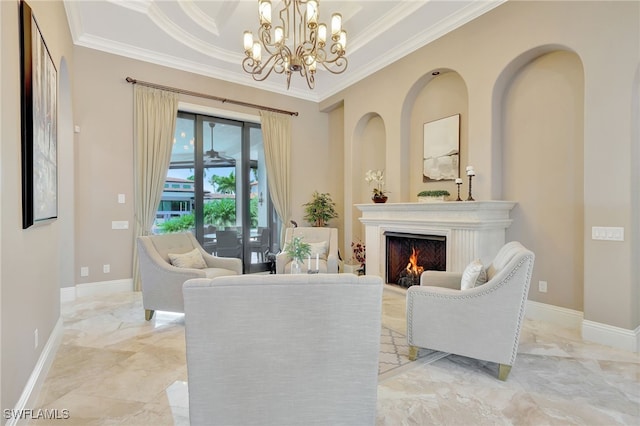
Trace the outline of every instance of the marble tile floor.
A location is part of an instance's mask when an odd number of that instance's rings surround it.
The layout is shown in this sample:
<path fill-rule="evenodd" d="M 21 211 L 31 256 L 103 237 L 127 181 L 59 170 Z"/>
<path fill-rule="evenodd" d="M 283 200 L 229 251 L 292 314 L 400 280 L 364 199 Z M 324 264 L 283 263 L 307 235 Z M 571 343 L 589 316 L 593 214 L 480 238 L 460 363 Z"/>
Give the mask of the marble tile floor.
<path fill-rule="evenodd" d="M 564 329 L 541 322 L 526 321 L 522 332 L 518 358 L 506 383 L 496 379 L 497 365 L 452 355 L 427 364 L 418 361 L 399 369 L 397 374 L 381 378 L 378 389 L 377 425 L 640 425 L 640 358 L 637 354 L 583 341 L 576 330 Z M 55 359 L 39 394 L 36 409 L 69 410 L 68 420 L 32 420 L 27 424 L 102 425 L 188 425 L 187 371 L 185 361 L 183 315 L 158 312 L 151 322 L 144 321 L 140 293 L 119 293 L 80 299 L 62 305 L 64 335 Z M 383 302 L 383 324 L 405 335 L 406 329 L 404 295 L 401 290 L 386 289 Z"/>

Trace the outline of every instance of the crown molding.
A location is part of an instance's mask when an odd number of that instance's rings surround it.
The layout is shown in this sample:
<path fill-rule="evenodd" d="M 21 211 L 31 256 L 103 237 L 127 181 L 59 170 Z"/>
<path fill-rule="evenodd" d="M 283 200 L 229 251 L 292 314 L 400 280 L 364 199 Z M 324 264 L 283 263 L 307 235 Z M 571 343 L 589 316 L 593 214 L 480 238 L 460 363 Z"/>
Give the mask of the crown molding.
<path fill-rule="evenodd" d="M 283 95 L 290 96 L 313 102 L 319 102 L 317 94 L 311 91 L 292 87 L 289 91 L 286 91 L 284 81 L 277 83 L 273 80 L 257 83 L 247 74 L 230 72 L 224 69 L 198 62 L 189 61 L 168 55 L 163 55 L 156 52 L 109 40 L 89 35 L 85 35 L 77 41 L 76 45 L 93 49 L 120 56 L 151 63 L 162 66 L 209 77 L 229 82 L 272 92 Z"/>

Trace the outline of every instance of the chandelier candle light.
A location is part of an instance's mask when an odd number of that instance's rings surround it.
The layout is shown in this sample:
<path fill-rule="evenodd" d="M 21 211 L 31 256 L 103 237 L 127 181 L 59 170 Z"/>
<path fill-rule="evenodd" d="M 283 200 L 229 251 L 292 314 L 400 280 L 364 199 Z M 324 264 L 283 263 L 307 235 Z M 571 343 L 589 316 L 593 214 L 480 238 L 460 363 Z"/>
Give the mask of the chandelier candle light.
<path fill-rule="evenodd" d="M 346 32 L 342 27 L 342 16 L 338 13 L 334 13 L 331 18 L 330 35 L 326 24 L 319 22 L 319 0 L 281 0 L 282 8 L 278 13 L 279 23 L 272 29 L 272 9 L 271 0 L 259 0 L 258 5 L 260 27 L 256 41 L 251 31 L 244 31 L 244 50 L 246 56 L 242 62 L 243 70 L 251 75 L 257 81 L 263 81 L 273 72 L 286 75 L 288 90 L 290 86 L 291 75 L 296 72 L 306 79 L 309 89 L 315 88 L 315 74 L 319 65 L 333 74 L 340 74 L 346 70 L 348 62 L 345 56 L 346 48 Z M 331 36 L 327 45 L 327 35 Z"/>
<path fill-rule="evenodd" d="M 472 179 L 474 175 L 475 177 L 475 172 L 473 168 L 473 166 L 467 166 L 466 169 L 466 173 L 469 179 L 469 190 L 468 197 L 466 201 L 475 201 L 472 196 Z"/>

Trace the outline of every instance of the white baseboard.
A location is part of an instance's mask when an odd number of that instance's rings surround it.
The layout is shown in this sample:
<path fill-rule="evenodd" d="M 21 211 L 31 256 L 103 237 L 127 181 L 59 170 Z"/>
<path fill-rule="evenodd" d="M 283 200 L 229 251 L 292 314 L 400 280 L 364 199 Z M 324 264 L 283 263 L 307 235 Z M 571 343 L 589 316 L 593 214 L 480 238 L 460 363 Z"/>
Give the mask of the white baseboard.
<path fill-rule="evenodd" d="M 21 414 L 26 413 L 25 411 L 36 407 L 37 400 L 41 388 L 57 353 L 58 348 L 62 340 L 64 330 L 63 325 L 62 318 L 60 317 L 44 347 L 36 364 L 14 409 L 13 414 L 7 421 L 6 426 L 12 426 L 17 425 L 20 420 L 23 424 L 25 419 Z"/>
<path fill-rule="evenodd" d="M 79 297 L 114 293 L 121 292 L 133 291 L 133 281 L 132 277 L 127 279 L 115 280 L 98 282 L 79 284 L 74 287 L 67 287 L 61 288 L 60 293 L 61 303 L 72 301 Z"/>
<path fill-rule="evenodd" d="M 580 329 L 583 321 L 583 313 L 579 311 L 533 301 L 531 300 L 527 300 L 525 315 L 528 319 L 547 322 L 567 328 L 576 329 Z"/>
<path fill-rule="evenodd" d="M 528 319 L 548 322 L 562 327 L 580 330 L 583 339 L 589 341 L 633 352 L 640 352 L 640 326 L 633 330 L 626 329 L 596 322 L 584 319 L 583 312 L 527 300 L 526 315 Z"/>
<path fill-rule="evenodd" d="M 633 330 L 626 329 L 618 327 L 586 320 L 584 320 L 582 326 L 582 333 L 583 339 L 605 345 L 633 352 L 640 352 L 640 326 Z"/>
<path fill-rule="evenodd" d="M 70 287 L 64 287 L 60 289 L 60 299 L 61 303 L 73 301 L 76 299 L 76 289 L 75 285 Z"/>

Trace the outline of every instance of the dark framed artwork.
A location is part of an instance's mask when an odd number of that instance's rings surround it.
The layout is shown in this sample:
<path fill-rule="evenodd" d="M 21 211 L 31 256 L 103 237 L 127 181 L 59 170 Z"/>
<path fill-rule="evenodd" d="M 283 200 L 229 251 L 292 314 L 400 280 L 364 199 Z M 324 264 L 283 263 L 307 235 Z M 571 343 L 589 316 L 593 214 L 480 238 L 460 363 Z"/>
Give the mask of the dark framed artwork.
<path fill-rule="evenodd" d="M 424 124 L 424 134 L 423 145 L 424 149 L 423 162 L 423 182 L 449 180 L 453 180 L 459 177 L 459 152 L 460 114 L 458 114 L 429 122 Z"/>
<path fill-rule="evenodd" d="M 21 64 L 21 132 L 22 160 L 22 194 L 23 230 L 37 224 L 47 223 L 57 218 L 58 209 L 57 197 L 57 71 L 42 34 L 29 5 L 22 0 L 21 5 L 21 36 L 20 40 Z"/>

